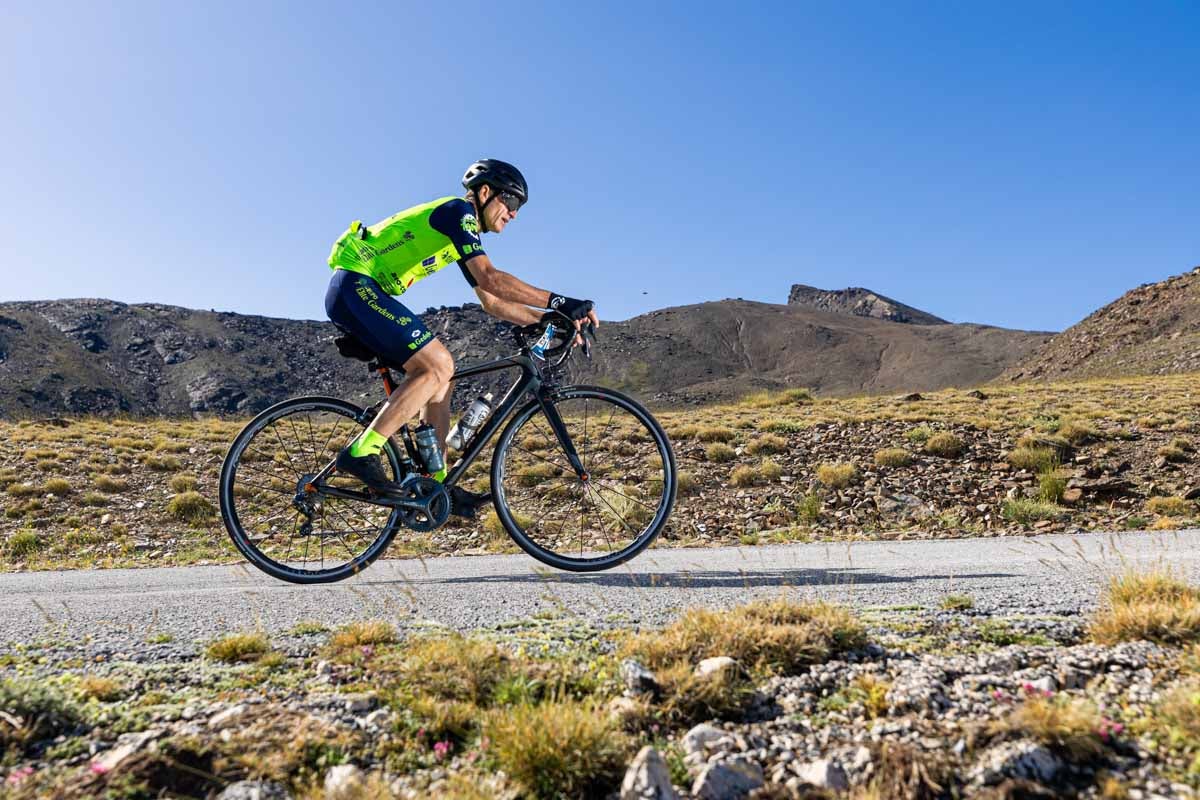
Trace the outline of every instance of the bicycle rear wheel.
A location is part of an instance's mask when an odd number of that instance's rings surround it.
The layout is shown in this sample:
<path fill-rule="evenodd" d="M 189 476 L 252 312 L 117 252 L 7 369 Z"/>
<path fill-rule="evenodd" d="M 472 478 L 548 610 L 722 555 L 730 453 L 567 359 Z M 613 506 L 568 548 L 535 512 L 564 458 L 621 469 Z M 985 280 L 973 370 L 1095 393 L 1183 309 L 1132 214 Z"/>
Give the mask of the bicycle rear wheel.
<path fill-rule="evenodd" d="M 636 401 L 616 391 L 600 387 L 572 386 L 555 391 L 548 401 L 558 413 L 589 477 L 582 481 L 570 466 L 567 455 L 537 401 L 519 409 L 502 433 L 492 458 L 491 477 L 494 502 L 501 524 L 517 544 L 536 559 L 559 569 L 584 572 L 608 569 L 630 559 L 649 546 L 665 526 L 674 504 L 676 493 L 675 458 L 667 436 L 652 415 Z"/>
<path fill-rule="evenodd" d="M 226 456 L 220 477 L 220 506 L 224 523 L 236 547 L 256 567 L 277 579 L 304 584 L 337 581 L 358 573 L 383 553 L 401 523 L 399 510 L 328 496 L 315 496 L 306 509 L 293 502 L 299 490 L 361 432 L 360 407 L 332 397 L 303 397 L 287 400 L 260 413 L 237 435 Z M 390 444 L 383 451 L 384 466 L 396 481 L 402 478 L 400 465 Z M 333 475 L 325 483 L 347 489 L 360 489 L 362 485 L 352 478 Z"/>

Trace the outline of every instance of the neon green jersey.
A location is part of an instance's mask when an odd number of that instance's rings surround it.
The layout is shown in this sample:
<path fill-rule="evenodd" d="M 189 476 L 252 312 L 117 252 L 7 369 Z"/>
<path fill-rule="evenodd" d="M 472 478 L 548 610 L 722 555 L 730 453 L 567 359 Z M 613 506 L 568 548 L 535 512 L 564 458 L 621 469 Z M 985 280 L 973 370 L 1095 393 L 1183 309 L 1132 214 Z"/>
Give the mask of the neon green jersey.
<path fill-rule="evenodd" d="M 404 210 L 374 225 L 364 228 L 358 220 L 335 242 L 327 262 L 332 269 L 343 269 L 372 277 L 388 295 L 401 296 L 415 283 L 454 262 L 459 262 L 468 281 L 473 283 L 464 265 L 465 260 L 484 253 L 480 243 L 478 224 L 473 206 L 460 197 L 446 197 Z"/>

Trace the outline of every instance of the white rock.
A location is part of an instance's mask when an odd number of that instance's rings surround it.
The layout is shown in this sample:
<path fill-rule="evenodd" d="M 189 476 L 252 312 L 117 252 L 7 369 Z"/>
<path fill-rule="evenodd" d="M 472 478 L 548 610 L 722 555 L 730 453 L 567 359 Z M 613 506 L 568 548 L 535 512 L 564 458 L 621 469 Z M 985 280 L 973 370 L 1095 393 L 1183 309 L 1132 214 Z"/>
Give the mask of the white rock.
<path fill-rule="evenodd" d="M 368 694 L 358 694 L 356 695 L 346 695 L 344 698 L 346 711 L 353 713 L 363 713 L 371 710 L 377 705 L 377 699 L 374 695 Z"/>
<path fill-rule="evenodd" d="M 762 769 L 758 764 L 742 759 L 708 764 L 696 779 L 691 790 L 694 797 L 704 800 L 727 800 L 744 797 L 752 791 L 764 785 L 764 778 Z"/>
<path fill-rule="evenodd" d="M 215 729 L 220 729 L 237 721 L 247 712 L 247 706 L 243 704 L 237 704 L 218 712 L 211 717 L 208 722 L 209 727 Z"/>
<path fill-rule="evenodd" d="M 663 758 L 653 746 L 647 745 L 640 750 L 627 769 L 620 791 L 620 800 L 676 800 L 677 796 L 671 783 L 669 771 Z"/>
<path fill-rule="evenodd" d="M 282 785 L 271 781 L 260 781 L 244 780 L 228 785 L 221 794 L 217 796 L 217 800 L 292 800 L 292 794 Z"/>
<path fill-rule="evenodd" d="M 718 674 L 725 674 L 727 671 L 731 672 L 736 669 L 736 662 L 733 658 L 726 656 L 717 656 L 704 659 L 697 665 L 694 672 L 696 676 L 703 677 Z"/>
<path fill-rule="evenodd" d="M 634 659 L 626 659 L 621 662 L 619 669 L 623 682 L 630 693 L 636 694 L 656 693 L 660 688 L 655 674 Z"/>
<path fill-rule="evenodd" d="M 830 759 L 819 759 L 797 766 L 793 766 L 793 772 L 804 782 L 820 788 L 826 788 L 838 791 L 845 791 L 849 786 L 846 774 L 840 764 Z"/>
<path fill-rule="evenodd" d="M 142 749 L 149 743 L 163 734 L 162 729 L 151 729 L 144 732 L 124 734 L 118 738 L 117 746 L 109 750 L 102 756 L 92 762 L 93 768 L 99 772 L 107 772 L 114 769 Z"/>
<path fill-rule="evenodd" d="M 327 800 L 357 800 L 366 789 L 366 782 L 364 774 L 357 766 L 350 764 L 341 764 L 333 767 L 327 772 L 324 783 L 325 793 Z"/>
<path fill-rule="evenodd" d="M 975 768 L 971 770 L 971 781 L 976 784 L 991 785 L 1010 777 L 1034 780 L 1043 783 L 1052 782 L 1064 765 L 1062 761 L 1044 746 L 1029 741 L 1003 743 L 987 750 L 980 757 Z"/>
<path fill-rule="evenodd" d="M 707 723 L 702 723 L 695 726 L 684 735 L 681 742 L 685 754 L 702 753 L 706 745 L 717 741 L 727 735 L 725 731 Z"/>

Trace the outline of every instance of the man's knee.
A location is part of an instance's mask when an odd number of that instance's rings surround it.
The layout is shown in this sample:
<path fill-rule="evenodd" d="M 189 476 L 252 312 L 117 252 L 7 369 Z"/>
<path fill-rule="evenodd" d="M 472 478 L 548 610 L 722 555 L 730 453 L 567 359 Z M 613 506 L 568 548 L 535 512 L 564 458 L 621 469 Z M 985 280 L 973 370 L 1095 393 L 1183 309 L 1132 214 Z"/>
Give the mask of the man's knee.
<path fill-rule="evenodd" d="M 454 371 L 454 360 L 448 349 L 439 341 L 435 339 L 428 344 L 410 358 L 405 365 L 406 372 L 411 376 L 426 375 L 440 387 L 450 384 Z"/>

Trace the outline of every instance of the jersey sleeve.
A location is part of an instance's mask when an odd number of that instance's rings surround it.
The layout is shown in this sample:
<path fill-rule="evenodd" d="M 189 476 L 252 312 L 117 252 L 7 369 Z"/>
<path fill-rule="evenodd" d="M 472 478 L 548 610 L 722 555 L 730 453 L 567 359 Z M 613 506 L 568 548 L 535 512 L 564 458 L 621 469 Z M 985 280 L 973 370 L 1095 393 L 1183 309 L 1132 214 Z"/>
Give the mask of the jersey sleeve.
<path fill-rule="evenodd" d="M 429 218 L 430 227 L 449 238 L 459 254 L 458 265 L 468 283 L 475 288 L 476 282 L 464 263 L 469 259 L 484 254 L 479 234 L 479 226 L 473 206 L 462 198 L 455 198 L 446 202 L 434 209 Z"/>

